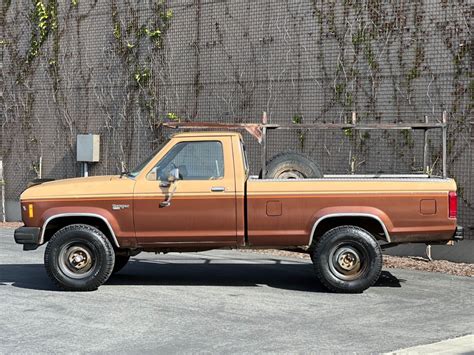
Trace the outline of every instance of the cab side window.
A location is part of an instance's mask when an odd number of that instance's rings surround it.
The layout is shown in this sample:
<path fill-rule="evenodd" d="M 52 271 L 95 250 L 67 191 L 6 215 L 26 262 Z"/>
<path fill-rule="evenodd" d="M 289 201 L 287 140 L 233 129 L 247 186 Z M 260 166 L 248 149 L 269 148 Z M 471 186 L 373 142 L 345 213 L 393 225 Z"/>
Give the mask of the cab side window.
<path fill-rule="evenodd" d="M 174 168 L 179 168 L 180 179 L 185 180 L 210 180 L 224 178 L 224 165 L 223 150 L 221 142 L 217 141 L 202 141 L 200 142 L 181 142 L 175 145 L 160 161 L 155 167 L 156 175 L 158 179 L 164 181 L 168 178 L 170 171 Z"/>

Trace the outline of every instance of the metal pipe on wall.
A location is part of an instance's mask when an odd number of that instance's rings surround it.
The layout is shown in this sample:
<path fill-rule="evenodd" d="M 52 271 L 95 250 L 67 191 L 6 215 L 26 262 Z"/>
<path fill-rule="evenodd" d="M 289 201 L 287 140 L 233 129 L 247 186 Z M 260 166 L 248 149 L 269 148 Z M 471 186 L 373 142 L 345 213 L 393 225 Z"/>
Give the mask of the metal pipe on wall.
<path fill-rule="evenodd" d="M 5 198 L 5 186 L 3 170 L 3 162 L 4 161 L 0 160 L 0 179 L 1 193 L 1 197 L 2 217 L 2 222 L 5 223 L 6 221 L 6 217 Z"/>

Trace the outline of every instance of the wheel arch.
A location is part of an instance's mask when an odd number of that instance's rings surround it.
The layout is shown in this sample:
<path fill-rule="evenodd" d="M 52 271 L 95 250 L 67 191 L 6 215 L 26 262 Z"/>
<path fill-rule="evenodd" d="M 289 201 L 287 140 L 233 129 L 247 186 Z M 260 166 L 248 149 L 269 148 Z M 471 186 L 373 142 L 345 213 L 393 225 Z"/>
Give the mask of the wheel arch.
<path fill-rule="evenodd" d="M 97 213 L 84 213 L 73 212 L 69 213 L 60 213 L 49 216 L 45 221 L 41 229 L 40 241 L 40 245 L 48 241 L 52 236 L 55 233 L 60 229 L 71 224 L 86 224 L 91 225 L 101 230 L 115 247 L 120 248 L 118 241 L 113 228 L 107 218 Z"/>
<path fill-rule="evenodd" d="M 382 239 L 389 243 L 391 242 L 389 231 L 385 223 L 381 217 L 375 214 L 366 212 L 339 212 L 337 213 L 331 213 L 323 215 L 316 219 L 311 230 L 308 246 L 311 246 L 315 240 L 329 230 L 338 226 L 347 225 L 353 225 L 364 229 L 371 233 L 378 239 Z"/>

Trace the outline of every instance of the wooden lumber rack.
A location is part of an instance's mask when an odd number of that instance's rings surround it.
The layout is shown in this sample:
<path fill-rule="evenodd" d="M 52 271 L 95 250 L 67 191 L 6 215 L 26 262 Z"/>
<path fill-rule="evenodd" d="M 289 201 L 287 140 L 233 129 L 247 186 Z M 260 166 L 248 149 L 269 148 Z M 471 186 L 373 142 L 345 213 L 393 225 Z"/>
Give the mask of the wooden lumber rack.
<path fill-rule="evenodd" d="M 355 112 L 352 113 L 352 122 L 348 123 L 322 123 L 300 124 L 290 124 L 288 125 L 268 123 L 267 116 L 264 111 L 261 123 L 229 123 L 207 122 L 168 122 L 162 123 L 163 126 L 175 129 L 208 129 L 231 130 L 245 130 L 255 137 L 262 146 L 261 158 L 262 178 L 264 178 L 266 173 L 267 149 L 267 137 L 268 131 L 275 130 L 293 130 L 297 129 L 316 130 L 323 130 L 336 129 L 347 130 L 351 129 L 356 130 L 424 130 L 423 147 L 423 169 L 426 174 L 428 171 L 428 130 L 439 129 L 442 131 L 442 174 L 443 178 L 447 178 L 447 112 L 443 111 L 441 122 L 430 123 L 427 116 L 424 123 L 357 123 L 357 116 Z"/>

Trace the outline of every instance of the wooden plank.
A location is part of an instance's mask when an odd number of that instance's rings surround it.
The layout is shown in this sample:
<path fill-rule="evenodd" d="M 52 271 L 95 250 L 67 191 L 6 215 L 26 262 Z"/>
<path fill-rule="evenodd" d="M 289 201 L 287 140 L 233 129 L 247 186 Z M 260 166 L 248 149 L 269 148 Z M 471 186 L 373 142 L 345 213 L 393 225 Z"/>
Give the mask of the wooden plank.
<path fill-rule="evenodd" d="M 192 129 L 201 128 L 237 129 L 245 129 L 250 126 L 257 126 L 264 127 L 268 129 L 345 129 L 368 130 L 398 130 L 421 129 L 442 129 L 446 125 L 443 123 L 396 123 L 392 124 L 388 123 L 364 124 L 329 123 L 299 124 L 286 125 L 276 124 L 263 124 L 253 123 L 233 124 L 206 122 L 168 122 L 161 124 L 164 126 L 170 128 Z"/>
<path fill-rule="evenodd" d="M 261 130 L 262 134 L 261 139 L 262 150 L 261 155 L 261 163 L 262 175 L 262 179 L 265 179 L 266 175 L 267 150 L 267 128 L 268 120 L 267 113 L 263 111 L 262 119 L 262 123 L 263 125 Z"/>
<path fill-rule="evenodd" d="M 423 171 L 428 174 L 429 172 L 428 162 L 429 156 L 428 147 L 429 149 L 428 142 L 428 136 L 429 132 L 426 128 L 424 131 L 423 146 Z M 428 123 L 428 116 L 425 116 L 425 123 Z"/>
<path fill-rule="evenodd" d="M 447 112 L 443 110 L 442 121 L 444 125 L 442 129 L 442 164 L 443 178 L 447 178 Z"/>
<path fill-rule="evenodd" d="M 249 125 L 257 125 L 255 124 L 236 124 L 209 122 L 166 122 L 161 125 L 170 128 L 189 128 L 187 129 L 196 128 L 220 128 L 227 129 L 244 128 Z"/>
<path fill-rule="evenodd" d="M 267 130 L 265 126 L 264 126 L 262 130 L 262 137 L 261 144 L 262 146 L 261 159 L 262 179 L 265 179 L 266 174 L 266 170 L 267 150 Z"/>
<path fill-rule="evenodd" d="M 399 130 L 422 129 L 440 129 L 444 127 L 444 125 L 439 123 L 433 124 L 420 123 L 402 124 L 347 124 L 325 123 L 323 124 L 300 124 L 292 126 L 280 125 L 267 125 L 268 129 L 321 129 L 344 129 L 367 130 Z"/>

